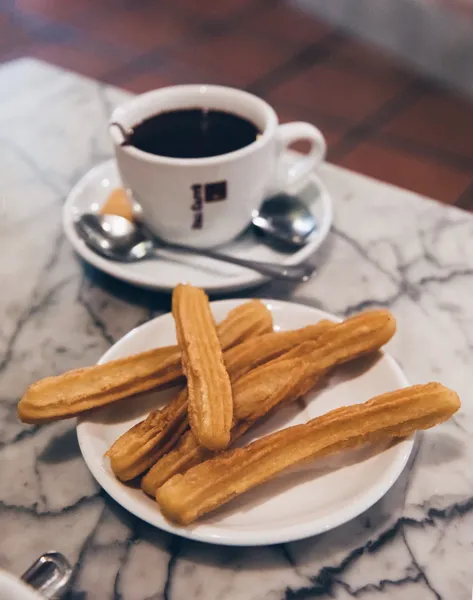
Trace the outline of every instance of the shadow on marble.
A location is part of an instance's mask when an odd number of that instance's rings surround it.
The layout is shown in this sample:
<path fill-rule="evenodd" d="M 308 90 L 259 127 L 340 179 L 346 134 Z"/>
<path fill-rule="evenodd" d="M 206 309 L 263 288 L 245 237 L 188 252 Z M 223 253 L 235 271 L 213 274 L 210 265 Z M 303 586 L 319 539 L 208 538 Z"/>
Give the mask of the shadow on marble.
<path fill-rule="evenodd" d="M 141 288 L 122 281 L 103 272 L 82 260 L 78 259 L 82 265 L 85 277 L 89 283 L 100 288 L 118 299 L 140 307 L 144 307 L 159 314 L 171 312 L 172 290 L 162 292 Z M 284 290 L 268 294 L 266 291 L 271 284 L 263 283 L 248 290 L 243 290 L 239 292 L 222 292 L 209 294 L 211 300 L 246 298 L 267 298 L 276 297 L 280 299 L 289 298 L 298 284 L 283 282 L 275 282 Z"/>
<path fill-rule="evenodd" d="M 67 431 L 52 438 L 44 448 L 37 458 L 44 463 L 57 463 L 70 461 L 72 459 L 81 455 L 77 436 L 75 424 Z"/>
<path fill-rule="evenodd" d="M 429 451 L 424 453 L 422 460 L 422 464 L 426 466 L 436 466 L 442 464 L 456 461 L 465 455 L 465 444 L 458 438 L 446 432 L 433 430 L 429 432 L 428 443 L 429 447 Z"/>
<path fill-rule="evenodd" d="M 327 557 L 340 552 L 344 555 L 357 556 L 365 552 L 375 553 L 387 542 L 391 542 L 402 535 L 402 515 L 405 502 L 405 494 L 410 481 L 412 465 L 416 459 L 414 451 L 408 465 L 401 476 L 383 498 L 360 516 L 326 533 L 290 543 L 264 547 L 232 547 L 215 545 L 183 539 L 153 527 L 132 516 L 102 491 L 101 495 L 106 500 L 107 508 L 115 518 L 126 524 L 133 538 L 169 554 L 172 562 L 178 558 L 187 562 L 197 568 L 216 568 L 223 573 L 227 571 L 232 574 L 236 566 L 240 572 L 277 572 L 281 569 L 293 568 L 297 564 L 298 568 L 311 567 L 312 575 L 315 585 L 319 576 L 323 576 L 323 571 L 313 571 L 313 564 L 327 565 Z M 287 473 L 290 478 L 298 474 Z M 347 539 L 351 541 L 347 548 Z"/>
<path fill-rule="evenodd" d="M 185 541 L 186 558 L 197 565 L 233 569 L 237 563 L 240 570 L 251 571 L 278 570 L 297 563 L 299 568 L 315 563 L 327 565 L 327 557 L 340 552 L 347 554 L 347 540 L 353 540 L 350 546 L 361 551 L 375 552 L 381 544 L 398 536 L 401 528 L 399 519 L 404 507 L 406 490 L 410 476 L 410 468 L 415 457 L 413 456 L 402 475 L 382 499 L 356 518 L 326 533 L 285 544 L 280 544 L 268 547 L 253 547 L 249 546 L 231 547 L 212 545 L 194 541 Z"/>
<path fill-rule="evenodd" d="M 171 312 L 171 292 L 158 292 L 137 287 L 122 281 L 103 272 L 77 257 L 82 266 L 85 277 L 88 281 L 121 300 L 125 301 L 137 306 L 144 307 L 157 312 Z M 284 281 L 272 280 L 248 289 L 237 292 L 224 292 L 208 294 L 214 300 L 255 297 L 266 298 L 277 298 L 281 300 L 290 300 L 300 284 Z M 333 237 L 329 235 L 320 249 L 307 261 L 317 266 L 318 271 L 322 270 L 329 262 L 333 247 Z M 306 304 L 322 309 L 314 298 L 309 300 Z M 317 271 L 313 277 L 317 279 Z"/>
<path fill-rule="evenodd" d="M 111 276 L 90 265 L 81 259 L 78 259 L 82 265 L 84 274 L 88 282 L 102 289 L 120 300 L 124 301 L 136 306 L 147 308 L 160 313 L 165 312 L 170 312 L 171 308 L 171 294 L 167 292 L 159 292 L 137 287 L 122 281 Z"/>

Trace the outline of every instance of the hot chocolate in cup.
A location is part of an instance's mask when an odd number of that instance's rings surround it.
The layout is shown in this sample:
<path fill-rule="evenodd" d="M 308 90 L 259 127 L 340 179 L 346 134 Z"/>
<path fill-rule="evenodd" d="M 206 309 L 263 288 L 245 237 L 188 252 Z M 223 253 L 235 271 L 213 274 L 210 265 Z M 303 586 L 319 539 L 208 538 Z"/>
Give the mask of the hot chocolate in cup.
<path fill-rule="evenodd" d="M 268 192 L 276 188 L 286 190 L 298 188 L 324 158 L 326 146 L 322 133 L 310 123 L 297 122 L 280 125 L 274 109 L 263 100 L 242 90 L 212 85 L 183 85 L 154 90 L 135 97 L 116 108 L 111 117 L 110 130 L 114 144 L 118 168 L 124 185 L 140 208 L 141 217 L 152 231 L 165 241 L 203 247 L 217 246 L 233 239 L 246 228 Z M 312 149 L 289 167 L 283 159 L 289 145 L 299 140 L 309 140 Z"/>

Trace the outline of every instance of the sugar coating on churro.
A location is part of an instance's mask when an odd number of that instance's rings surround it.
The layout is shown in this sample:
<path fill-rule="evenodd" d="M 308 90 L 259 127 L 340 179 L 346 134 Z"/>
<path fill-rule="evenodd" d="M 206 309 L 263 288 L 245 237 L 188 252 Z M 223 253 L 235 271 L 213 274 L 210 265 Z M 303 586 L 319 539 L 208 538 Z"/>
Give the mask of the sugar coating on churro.
<path fill-rule="evenodd" d="M 170 519 L 182 524 L 188 524 L 248 490 L 266 481 L 291 466 L 345 449 L 358 447 L 368 442 L 407 436 L 418 430 L 432 427 L 450 418 L 460 407 L 460 401 L 456 393 L 438 383 L 431 383 L 426 385 L 418 385 L 381 395 L 363 404 L 339 408 L 312 420 L 305 424 L 287 428 L 260 439 L 243 448 L 230 450 L 192 468 L 184 474 L 177 475 L 165 483 L 156 493 L 156 499 L 164 515 Z"/>

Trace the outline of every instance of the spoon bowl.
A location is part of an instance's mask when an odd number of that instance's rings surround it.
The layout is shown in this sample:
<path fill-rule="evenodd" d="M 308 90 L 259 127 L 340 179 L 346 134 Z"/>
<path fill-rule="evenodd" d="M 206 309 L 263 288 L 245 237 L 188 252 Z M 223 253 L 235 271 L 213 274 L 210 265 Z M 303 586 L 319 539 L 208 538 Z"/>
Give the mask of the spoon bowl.
<path fill-rule="evenodd" d="M 74 224 L 76 231 L 87 246 L 102 256 L 110 260 L 129 263 L 154 258 L 161 258 L 158 251 L 162 248 L 199 255 L 249 268 L 269 277 L 292 281 L 307 281 L 316 270 L 315 266 L 307 263 L 288 266 L 249 260 L 239 258 L 209 249 L 200 249 L 178 244 L 172 244 L 158 239 L 143 225 L 137 224 L 117 215 L 93 213 L 85 213 L 78 218 Z"/>
<path fill-rule="evenodd" d="M 136 262 L 149 256 L 154 250 L 153 242 L 145 237 L 143 233 L 129 220 L 117 215 L 99 215 L 95 213 L 86 213 L 74 222 L 76 231 L 91 249 L 108 259 L 120 262 Z"/>
<path fill-rule="evenodd" d="M 267 235 L 275 239 L 299 248 L 308 243 L 312 234 L 316 232 L 318 228 L 318 224 L 316 218 L 306 205 L 299 197 L 283 193 L 279 193 L 266 199 L 262 204 L 259 210 L 254 213 L 252 217 L 252 223 L 255 228 L 263 232 Z"/>

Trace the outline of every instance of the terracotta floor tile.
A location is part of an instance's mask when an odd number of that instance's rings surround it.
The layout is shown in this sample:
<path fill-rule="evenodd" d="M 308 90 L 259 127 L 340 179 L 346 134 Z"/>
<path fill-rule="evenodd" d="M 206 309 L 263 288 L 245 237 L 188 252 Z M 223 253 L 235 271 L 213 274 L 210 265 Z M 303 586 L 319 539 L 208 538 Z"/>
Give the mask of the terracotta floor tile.
<path fill-rule="evenodd" d="M 410 108 L 383 127 L 382 131 L 405 139 L 463 156 L 473 158 L 473 102 L 456 97 L 452 94 L 437 92 L 433 92 L 422 97 Z"/>
<path fill-rule="evenodd" d="M 473 173 L 463 170 L 456 169 L 438 162 L 430 161 L 370 142 L 360 145 L 340 161 L 341 165 L 347 168 L 419 193 L 448 204 L 454 204 L 459 196 L 469 185 L 473 179 Z"/>
<path fill-rule="evenodd" d="M 315 114 L 303 109 L 292 107 L 274 105 L 274 107 L 281 123 L 285 123 L 293 121 L 304 121 L 312 124 L 319 128 L 325 137 L 330 155 L 330 148 L 340 141 L 346 132 L 347 131 L 347 127 L 326 119 L 322 119 Z M 296 149 L 300 149 L 298 146 Z"/>
<path fill-rule="evenodd" d="M 0 67 L 4 63 L 18 59 L 22 58 L 26 55 L 24 49 L 12 48 L 0 48 Z"/>
<path fill-rule="evenodd" d="M 44 18 L 52 21 L 75 22 L 78 16 L 88 15 L 92 18 L 96 13 L 101 15 L 105 12 L 110 15 L 115 11 L 123 9 L 125 7 L 140 7 L 141 3 L 137 0 L 14 0 L 15 11 L 19 14 L 30 15 Z"/>
<path fill-rule="evenodd" d="M 466 0 L 436 0 L 441 5 L 445 5 L 450 12 L 455 11 L 459 16 L 463 16 L 469 18 L 469 19 L 473 18 L 473 7 L 470 1 Z"/>
<path fill-rule="evenodd" d="M 473 212 L 473 182 L 468 189 L 459 197 L 455 204 L 459 208 L 461 208 L 470 212 Z"/>
<path fill-rule="evenodd" d="M 320 111 L 328 115 L 342 117 L 354 124 L 365 118 L 377 110 L 397 93 L 403 89 L 405 84 L 390 79 L 386 80 L 360 73 L 324 64 L 317 64 L 276 87 L 269 95 L 270 99 L 275 102 L 282 101 L 289 102 L 297 106 Z"/>
<path fill-rule="evenodd" d="M 164 12 L 149 11 L 144 7 L 143 10 L 120 10 L 116 11 L 105 18 L 100 19 L 98 23 L 90 22 L 83 23 L 80 27 L 83 32 L 98 40 L 119 45 L 143 52 L 161 48 L 168 45 L 177 44 L 188 36 L 190 30 L 188 25 L 180 19 L 175 18 Z"/>
<path fill-rule="evenodd" d="M 300 120 L 310 122 L 321 127 L 325 125 L 329 126 L 334 129 L 339 129 L 340 131 L 347 132 L 350 127 L 350 123 L 346 119 L 328 116 L 317 111 L 316 109 L 294 105 L 285 102 L 277 101 L 270 101 L 264 98 L 273 106 L 282 122 Z"/>
<path fill-rule="evenodd" d="M 91 9 L 95 4 L 94 0 L 15 0 L 15 8 L 18 12 L 56 19 L 68 19 L 75 16 L 80 12 Z"/>
<path fill-rule="evenodd" d="M 282 65 L 292 69 L 292 60 L 305 47 L 322 40 L 332 29 L 291 4 L 289 0 L 12 0 L 16 16 L 0 13 L 0 61 L 25 56 L 32 56 L 92 77 L 104 79 L 138 93 L 154 88 L 188 82 L 207 82 L 247 87 Z M 465 208 L 473 207 L 473 171 L 466 167 L 473 158 L 473 103 L 445 93 L 433 92 L 422 97 L 375 135 L 349 152 L 341 162 L 344 166 L 449 203 L 462 202 Z M 266 94 L 283 122 L 299 120 L 315 123 L 326 136 L 329 149 L 340 142 L 351 127 L 374 113 L 412 81 L 411 72 L 378 50 L 347 37 L 331 44 L 331 53 L 324 61 L 298 72 L 304 66 L 296 63 L 294 74 Z M 414 154 L 414 145 L 424 148 L 424 154 Z M 153 54 L 148 52 L 164 48 L 166 53 Z M 123 69 L 134 59 L 138 66 Z M 207 38 L 196 41 L 206 31 Z"/>
<path fill-rule="evenodd" d="M 171 66 L 167 65 L 164 67 L 158 66 L 154 69 L 139 70 L 132 74 L 128 75 L 109 78 L 105 77 L 105 80 L 135 93 L 140 93 L 161 87 L 183 84 L 194 83 L 205 83 L 226 85 L 228 81 L 216 77 L 211 79 L 208 73 L 203 73 L 196 70 L 190 71 L 179 66 L 173 65 Z"/>
<path fill-rule="evenodd" d="M 9 51 L 28 43 L 32 42 L 31 31 L 22 24 L 20 20 L 9 14 L 0 14 L 0 48 Z"/>
<path fill-rule="evenodd" d="M 136 94 L 138 94 L 155 89 L 172 85 L 175 85 L 176 82 L 165 74 L 154 71 L 148 71 L 144 72 L 140 72 L 133 75 L 121 78 L 117 81 L 110 81 L 106 76 L 105 79 L 108 83 L 112 83 Z"/>
<path fill-rule="evenodd" d="M 184 50 L 175 53 L 175 58 L 190 68 L 195 67 L 206 70 L 218 77 L 222 77 L 231 81 L 233 85 L 244 87 L 254 82 L 258 79 L 289 59 L 296 51 L 271 41 L 263 37 L 256 39 L 252 36 L 242 35 L 237 33 L 215 37 L 200 43 L 192 44 Z"/>
<path fill-rule="evenodd" d="M 257 5 L 257 0 L 172 0 L 173 6 L 188 15 L 194 15 L 200 20 L 208 19 L 213 20 L 228 19 L 253 5 Z"/>
<path fill-rule="evenodd" d="M 400 82 L 409 81 L 414 77 L 413 72 L 380 49 L 373 46 L 351 38 L 346 37 L 333 46 L 333 50 L 327 62 L 342 65 L 355 70 L 355 72 L 368 74 L 380 77 L 393 79 Z"/>
<path fill-rule="evenodd" d="M 254 15 L 245 20 L 239 30 L 251 33 L 259 38 L 263 36 L 278 42 L 290 45 L 299 49 L 316 42 L 322 39 L 332 30 L 331 27 L 316 19 L 311 15 L 295 7 L 288 4 L 277 3 L 266 7 Z"/>
<path fill-rule="evenodd" d="M 331 150 L 339 141 L 343 135 L 342 131 L 332 126 L 324 125 L 319 128 L 324 136 L 326 141 L 327 147 L 327 154 L 326 156 L 328 160 L 331 160 Z M 290 148 L 303 153 L 307 153 L 310 147 L 310 143 L 304 140 L 294 143 Z"/>
<path fill-rule="evenodd" d="M 36 58 L 50 63 L 82 74 L 94 78 L 100 78 L 109 71 L 118 67 L 117 60 L 112 56 L 100 56 L 95 52 L 62 44 L 46 43 L 40 44 L 36 43 L 26 47 L 22 52 L 16 52 L 17 56 L 27 56 Z"/>

